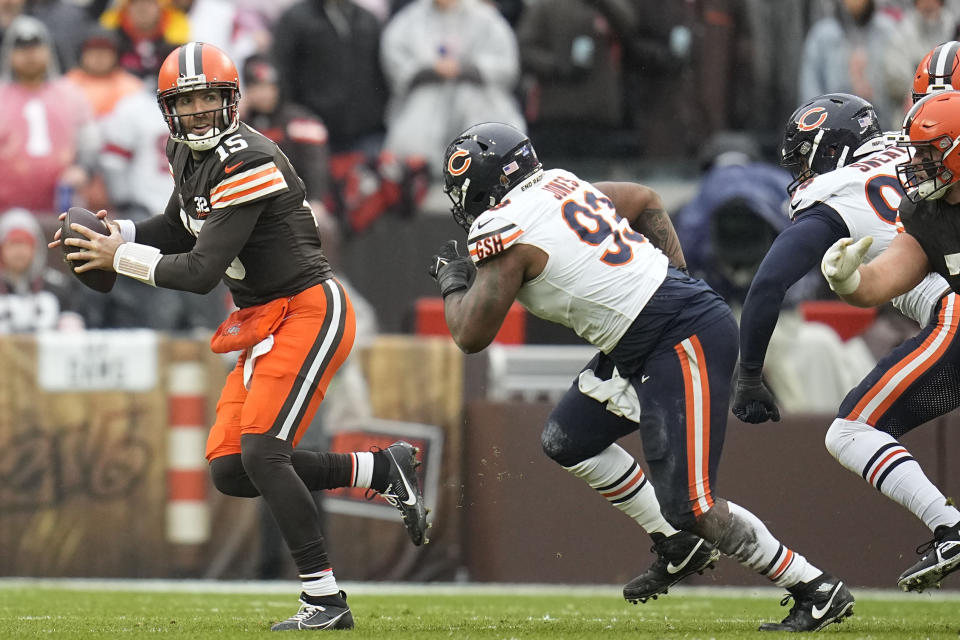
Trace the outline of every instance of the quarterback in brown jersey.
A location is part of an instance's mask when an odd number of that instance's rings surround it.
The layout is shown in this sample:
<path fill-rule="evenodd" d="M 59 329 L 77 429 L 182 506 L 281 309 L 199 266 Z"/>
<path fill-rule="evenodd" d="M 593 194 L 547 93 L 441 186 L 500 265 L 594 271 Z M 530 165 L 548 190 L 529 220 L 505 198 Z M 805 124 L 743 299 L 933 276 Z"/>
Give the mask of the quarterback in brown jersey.
<path fill-rule="evenodd" d="M 347 486 L 372 488 L 398 509 L 414 545 L 425 543 L 426 512 L 416 479 L 416 450 L 402 440 L 381 451 L 338 454 L 295 449 L 323 397 L 331 378 L 348 355 L 354 341 L 355 319 L 351 301 L 328 265 L 302 180 L 277 145 L 238 119 L 239 77 L 232 59 L 212 45 L 192 41 L 171 52 L 159 70 L 157 100 L 170 134 L 166 153 L 176 184 L 163 214 L 144 221 L 107 221 L 110 236 L 72 225 L 88 239 L 67 239 L 64 243 L 77 248 L 69 259 L 83 261 L 76 272 L 105 268 L 154 286 L 204 293 L 223 279 L 239 308 L 216 331 L 210 345 L 215 352 L 241 352 L 223 388 L 205 451 L 215 486 L 228 496 L 263 497 L 276 519 L 302 579 L 301 610 L 272 629 L 339 629 L 353 627 L 352 614 L 334 576 L 321 532 L 319 511 L 309 491 Z M 49 245 L 59 244 L 59 233 Z"/>

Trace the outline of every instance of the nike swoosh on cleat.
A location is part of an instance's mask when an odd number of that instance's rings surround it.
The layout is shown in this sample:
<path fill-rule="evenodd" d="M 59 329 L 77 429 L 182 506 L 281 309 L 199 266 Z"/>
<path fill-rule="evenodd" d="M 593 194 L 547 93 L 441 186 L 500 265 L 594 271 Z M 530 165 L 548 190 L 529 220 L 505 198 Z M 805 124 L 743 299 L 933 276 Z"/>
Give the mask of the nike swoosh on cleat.
<path fill-rule="evenodd" d="M 843 583 L 840 580 L 834 587 L 829 599 L 824 606 L 821 608 L 814 605 L 811 610 L 811 614 L 814 619 L 821 619 L 831 607 L 834 599 Z"/>
<path fill-rule="evenodd" d="M 407 499 L 401 501 L 408 506 L 412 506 L 416 505 L 417 501 L 416 495 L 412 488 L 407 481 L 405 475 L 401 470 L 400 474 L 399 474 L 407 495 Z"/>
<path fill-rule="evenodd" d="M 693 548 L 689 554 L 684 558 L 680 564 L 674 565 L 672 561 L 668 563 L 666 568 L 668 573 L 673 574 L 677 573 L 683 570 L 690 561 L 699 548 L 701 547 L 704 541 L 701 539 Z"/>

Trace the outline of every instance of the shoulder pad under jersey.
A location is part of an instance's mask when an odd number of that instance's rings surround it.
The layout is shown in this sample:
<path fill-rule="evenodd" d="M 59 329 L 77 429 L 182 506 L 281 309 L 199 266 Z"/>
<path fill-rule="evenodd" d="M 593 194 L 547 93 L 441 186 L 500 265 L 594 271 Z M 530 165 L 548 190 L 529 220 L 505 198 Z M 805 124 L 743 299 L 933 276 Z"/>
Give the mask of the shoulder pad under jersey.
<path fill-rule="evenodd" d="M 220 144 L 231 152 L 223 158 L 217 149 L 209 153 L 215 158 L 219 166 L 214 172 L 216 184 L 210 190 L 210 205 L 212 209 L 217 209 L 249 203 L 288 190 L 289 186 L 280 168 L 275 161 L 274 145 L 264 148 L 261 143 L 266 139 L 256 133 L 236 139 L 245 143 L 249 140 L 250 144 L 239 149 L 232 150 L 228 141 Z"/>
<path fill-rule="evenodd" d="M 909 158 L 907 153 L 898 147 L 887 147 L 862 158 L 855 162 L 828 173 L 816 176 L 800 185 L 794 193 L 790 203 L 790 218 L 820 202 L 831 204 L 830 199 L 847 197 L 863 199 L 866 182 L 887 189 L 902 195 L 902 189 L 896 177 L 896 164 Z M 896 205 L 898 198 L 889 204 Z M 891 197 L 891 192 L 887 192 L 887 198 Z"/>
<path fill-rule="evenodd" d="M 476 264 L 501 252 L 516 243 L 523 233 L 523 229 L 506 215 L 504 209 L 509 204 L 509 200 L 503 202 L 495 208 L 483 213 L 475 219 L 468 235 L 468 251 L 472 261 Z"/>
<path fill-rule="evenodd" d="M 790 203 L 790 217 L 794 218 L 797 214 L 820 203 L 828 203 L 834 197 L 852 192 L 862 193 L 864 179 L 857 179 L 861 175 L 859 171 L 849 171 L 850 167 L 844 167 L 828 173 L 816 176 L 800 185 L 794 193 Z"/>

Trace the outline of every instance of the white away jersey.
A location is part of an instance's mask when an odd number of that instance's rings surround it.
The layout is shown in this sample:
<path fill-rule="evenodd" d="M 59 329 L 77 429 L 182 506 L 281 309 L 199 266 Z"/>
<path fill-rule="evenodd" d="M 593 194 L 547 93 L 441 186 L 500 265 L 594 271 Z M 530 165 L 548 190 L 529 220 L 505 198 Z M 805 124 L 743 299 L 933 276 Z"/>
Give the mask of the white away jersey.
<path fill-rule="evenodd" d="M 564 170 L 553 169 L 534 176 L 508 193 L 498 206 L 477 217 L 467 237 L 470 257 L 478 264 L 516 244 L 528 244 L 538 247 L 549 256 L 542 273 L 522 286 L 517 299 L 530 313 L 573 329 L 578 335 L 605 352 L 612 350 L 665 278 L 668 264 L 667 257 L 617 215 L 612 202 L 591 184 Z"/>
<path fill-rule="evenodd" d="M 793 195 L 790 212 L 791 218 L 820 203 L 826 204 L 838 213 L 844 221 L 852 238 L 856 241 L 868 235 L 875 239 L 866 256 L 866 261 L 872 260 L 888 246 L 897 233 L 897 212 L 903 192 L 897 177 L 895 165 L 909 160 L 907 149 L 892 146 L 867 156 L 849 165 L 815 177 L 802 184 Z M 934 308 L 949 286 L 939 275 L 931 274 L 912 290 L 892 300 L 897 309 L 923 326 L 932 318 Z"/>

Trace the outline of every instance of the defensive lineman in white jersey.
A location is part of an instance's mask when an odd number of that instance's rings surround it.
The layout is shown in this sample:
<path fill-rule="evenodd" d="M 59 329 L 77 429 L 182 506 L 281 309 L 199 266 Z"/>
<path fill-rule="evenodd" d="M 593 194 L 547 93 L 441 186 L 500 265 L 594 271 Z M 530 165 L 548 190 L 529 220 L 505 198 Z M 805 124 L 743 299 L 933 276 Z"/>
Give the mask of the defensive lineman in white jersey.
<path fill-rule="evenodd" d="M 713 547 L 789 590 L 796 603 L 783 622 L 763 624 L 761 630 L 812 631 L 841 620 L 852 611 L 854 599 L 841 580 L 814 567 L 801 555 L 781 544 L 755 515 L 713 493 L 729 404 L 729 386 L 737 354 L 737 326 L 729 307 L 711 288 L 683 272 L 683 255 L 659 198 L 644 186 L 621 183 L 589 183 L 564 170 L 543 171 L 529 140 L 518 130 L 500 123 L 484 123 L 467 129 L 449 144 L 444 161 L 444 189 L 453 202 L 452 215 L 468 233 L 469 257 L 459 256 L 450 240 L 433 259 L 430 270 L 443 295 L 446 321 L 455 341 L 466 352 L 480 351 L 492 341 L 514 299 L 537 315 L 569 327 L 600 349 L 552 412 L 540 438 L 546 454 L 637 521 L 653 536 L 658 557 L 653 567 L 623 588 L 627 600 L 644 600 L 665 591 L 675 573 L 710 564 Z M 650 471 L 649 483 L 634 459 L 616 444 L 617 439 L 639 430 Z"/>

